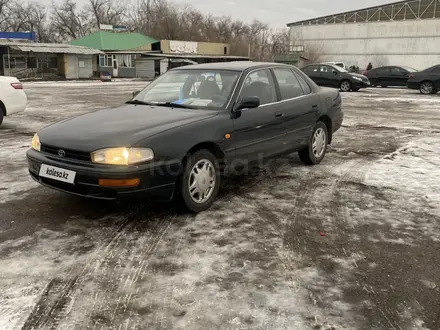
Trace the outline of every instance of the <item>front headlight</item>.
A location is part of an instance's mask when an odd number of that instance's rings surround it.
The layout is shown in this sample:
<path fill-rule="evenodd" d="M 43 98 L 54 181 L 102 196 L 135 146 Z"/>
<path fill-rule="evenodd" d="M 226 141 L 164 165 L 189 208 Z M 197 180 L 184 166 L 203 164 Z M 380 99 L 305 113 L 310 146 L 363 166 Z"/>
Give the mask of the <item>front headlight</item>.
<path fill-rule="evenodd" d="M 353 75 L 353 79 L 360 81 L 362 81 L 362 78 L 354 76 Z"/>
<path fill-rule="evenodd" d="M 152 160 L 154 156 L 153 150 L 148 148 L 129 148 L 122 147 L 118 148 L 110 148 L 102 149 L 95 151 L 91 153 L 92 162 L 96 163 L 114 165 L 132 165 Z"/>
<path fill-rule="evenodd" d="M 38 134 L 34 134 L 33 139 L 32 137 L 32 142 L 31 146 L 34 150 L 39 151 L 41 151 L 41 146 Z"/>

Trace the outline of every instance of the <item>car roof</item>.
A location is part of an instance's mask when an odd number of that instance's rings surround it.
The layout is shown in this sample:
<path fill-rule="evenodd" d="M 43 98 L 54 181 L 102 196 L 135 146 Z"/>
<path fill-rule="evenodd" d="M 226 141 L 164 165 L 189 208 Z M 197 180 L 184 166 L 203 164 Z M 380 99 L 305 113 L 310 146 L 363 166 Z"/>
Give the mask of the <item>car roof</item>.
<path fill-rule="evenodd" d="M 232 61 L 230 62 L 222 62 L 199 64 L 189 65 L 175 68 L 171 70 L 198 70 L 196 69 L 222 70 L 244 71 L 248 69 L 259 68 L 271 67 L 276 66 L 283 67 L 293 67 L 290 65 L 280 63 L 268 62 L 239 61 Z"/>

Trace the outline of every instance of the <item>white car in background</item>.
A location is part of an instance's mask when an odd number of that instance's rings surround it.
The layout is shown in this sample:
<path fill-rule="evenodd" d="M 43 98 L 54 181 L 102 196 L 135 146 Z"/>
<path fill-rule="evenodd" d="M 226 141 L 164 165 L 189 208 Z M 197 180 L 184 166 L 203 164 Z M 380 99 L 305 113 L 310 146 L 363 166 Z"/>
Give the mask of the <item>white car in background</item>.
<path fill-rule="evenodd" d="M 25 110 L 27 105 L 27 96 L 20 81 L 16 77 L 0 76 L 0 124 L 2 123 L 4 116 L 8 116 L 14 113 L 21 112 Z"/>

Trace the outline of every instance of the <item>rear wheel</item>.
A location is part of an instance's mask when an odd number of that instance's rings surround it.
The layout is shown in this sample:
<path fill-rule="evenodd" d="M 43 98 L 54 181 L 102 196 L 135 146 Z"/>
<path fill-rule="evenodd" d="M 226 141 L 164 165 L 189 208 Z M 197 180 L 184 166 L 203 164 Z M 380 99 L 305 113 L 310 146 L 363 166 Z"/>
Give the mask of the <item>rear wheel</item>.
<path fill-rule="evenodd" d="M 299 156 L 301 161 L 306 165 L 315 165 L 320 163 L 324 159 L 328 142 L 328 131 L 327 127 L 323 122 L 319 121 L 314 128 L 311 136 L 309 139 L 308 146 L 299 152 Z"/>
<path fill-rule="evenodd" d="M 348 80 L 343 80 L 342 82 L 341 80 L 340 86 L 340 90 L 343 92 L 349 92 L 351 90 L 352 86 L 350 81 Z"/>
<path fill-rule="evenodd" d="M 212 153 L 207 150 L 199 150 L 189 157 L 184 167 L 183 173 L 180 179 L 178 188 L 181 199 L 186 209 L 193 212 L 200 212 L 209 208 L 212 204 L 217 196 L 221 180 L 218 160 Z"/>
<path fill-rule="evenodd" d="M 426 95 L 435 93 L 435 91 L 433 83 L 429 81 L 425 81 L 421 83 L 420 88 L 420 93 Z"/>

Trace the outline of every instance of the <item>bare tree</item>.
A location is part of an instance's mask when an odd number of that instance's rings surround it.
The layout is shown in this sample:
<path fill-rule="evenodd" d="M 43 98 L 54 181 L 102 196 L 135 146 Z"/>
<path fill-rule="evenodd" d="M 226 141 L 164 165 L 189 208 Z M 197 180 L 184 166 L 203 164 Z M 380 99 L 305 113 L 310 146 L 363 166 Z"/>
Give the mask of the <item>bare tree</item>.
<path fill-rule="evenodd" d="M 51 23 L 57 38 L 63 40 L 77 39 L 90 33 L 93 25 L 91 21 L 90 13 L 85 7 L 78 11 L 76 3 L 72 0 L 65 0 L 60 5 L 53 4 L 52 7 Z"/>
<path fill-rule="evenodd" d="M 118 25 L 122 23 L 126 15 L 127 10 L 125 4 L 122 0 L 89 0 L 89 4 L 88 6 L 90 10 L 93 14 L 95 26 L 97 29 L 102 24 Z"/>
<path fill-rule="evenodd" d="M 306 44 L 308 45 L 304 45 L 304 51 L 302 55 L 303 56 L 310 62 L 313 63 L 320 62 L 322 59 L 323 55 L 325 55 L 323 47 L 321 44 Z"/>

